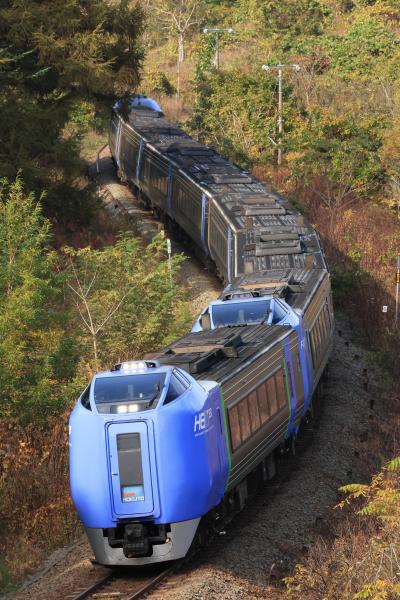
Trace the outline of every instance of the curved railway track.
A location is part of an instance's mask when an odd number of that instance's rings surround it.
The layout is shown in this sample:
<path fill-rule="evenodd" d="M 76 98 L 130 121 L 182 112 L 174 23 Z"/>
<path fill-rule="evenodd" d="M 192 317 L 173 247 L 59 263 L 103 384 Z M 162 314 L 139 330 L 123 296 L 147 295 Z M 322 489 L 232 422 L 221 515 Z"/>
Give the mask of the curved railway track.
<path fill-rule="evenodd" d="M 86 599 L 109 600 L 113 599 L 124 600 L 137 600 L 144 597 L 177 571 L 182 563 L 178 562 L 165 568 L 157 568 L 138 570 L 129 573 L 127 570 L 112 570 L 97 581 L 86 588 L 82 589 L 75 595 L 68 596 L 68 600 L 82 600 Z"/>
<path fill-rule="evenodd" d="M 88 598 L 107 600 L 113 598 L 118 598 L 122 600 L 132 600 L 144 597 L 163 584 L 154 597 L 165 598 L 164 593 L 173 598 L 171 586 L 175 588 L 179 587 L 179 581 L 182 576 L 174 577 L 173 583 L 168 582 L 165 586 L 165 580 L 178 570 L 183 561 L 163 570 L 155 576 L 144 575 L 136 571 L 132 574 L 128 575 L 124 572 L 114 570 L 75 596 L 69 596 L 70 600 L 81 600 Z M 139 221 L 140 229 L 154 232 L 162 225 L 148 208 L 143 207 L 137 197 L 128 186 L 120 183 L 114 184 L 113 179 L 117 181 L 115 167 L 106 151 L 101 158 L 101 154 L 106 148 L 102 148 L 99 152 L 95 166 L 92 170 L 91 177 L 98 180 L 101 190 L 100 194 L 106 208 L 109 207 L 114 214 L 118 213 L 131 221 Z M 225 522 L 220 523 L 219 531 L 203 531 L 198 545 L 183 562 L 187 563 L 202 548 L 209 545 L 210 539 L 220 535 L 225 535 L 225 528 L 230 524 L 232 517 Z M 279 471 L 273 482 L 269 484 L 270 495 L 276 495 L 284 484 L 293 465 L 293 461 L 279 461 Z M 253 498 L 262 490 L 256 488 L 249 496 Z M 302 437 L 300 450 L 306 440 Z M 310 428 L 305 423 L 306 428 L 310 434 Z M 127 191 L 121 194 L 121 188 Z"/>

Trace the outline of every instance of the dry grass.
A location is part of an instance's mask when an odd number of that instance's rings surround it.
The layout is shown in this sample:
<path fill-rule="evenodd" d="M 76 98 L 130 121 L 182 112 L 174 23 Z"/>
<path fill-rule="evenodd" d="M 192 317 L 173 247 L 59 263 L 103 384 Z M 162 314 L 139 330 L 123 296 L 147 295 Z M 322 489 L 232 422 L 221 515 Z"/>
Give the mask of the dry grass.
<path fill-rule="evenodd" d="M 11 581 L 19 581 L 28 573 L 34 571 L 50 550 L 66 543 L 74 538 L 80 530 L 77 516 L 73 508 L 69 492 L 68 457 L 67 412 L 51 427 L 42 431 L 36 427 L 29 425 L 24 427 L 5 421 L 0 422 L 0 504 L 2 508 L 0 522 L 2 533 L 0 544 L 0 554 L 5 557 L 0 574 L 0 589 Z"/>
<path fill-rule="evenodd" d="M 399 597 L 400 591 L 399 581 L 400 563 L 400 473 L 391 474 L 387 473 L 379 487 L 383 497 L 392 508 L 392 495 L 397 494 L 397 516 L 381 520 L 372 515 L 361 517 L 356 514 L 357 502 L 351 513 L 336 527 L 334 541 L 327 540 L 322 537 L 318 538 L 303 563 L 296 566 L 294 573 L 285 580 L 288 589 L 282 596 L 288 600 L 356 600 L 360 599 L 383 600 L 391 600 Z"/>

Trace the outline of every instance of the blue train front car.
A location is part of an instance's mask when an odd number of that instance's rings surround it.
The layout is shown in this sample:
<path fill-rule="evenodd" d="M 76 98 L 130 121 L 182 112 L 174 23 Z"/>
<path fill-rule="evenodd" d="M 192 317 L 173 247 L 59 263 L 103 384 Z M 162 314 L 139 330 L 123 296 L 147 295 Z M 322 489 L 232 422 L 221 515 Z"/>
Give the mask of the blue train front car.
<path fill-rule="evenodd" d="M 229 453 L 227 443 L 224 408 L 220 388 L 216 382 L 197 381 L 180 368 L 161 366 L 155 361 L 132 361 L 116 365 L 111 371 L 98 373 L 79 399 L 70 417 L 70 471 L 72 498 L 85 528 L 98 562 L 105 565 L 138 565 L 175 559 L 185 556 L 193 540 L 201 517 L 219 503 L 223 497 L 229 474 Z"/>

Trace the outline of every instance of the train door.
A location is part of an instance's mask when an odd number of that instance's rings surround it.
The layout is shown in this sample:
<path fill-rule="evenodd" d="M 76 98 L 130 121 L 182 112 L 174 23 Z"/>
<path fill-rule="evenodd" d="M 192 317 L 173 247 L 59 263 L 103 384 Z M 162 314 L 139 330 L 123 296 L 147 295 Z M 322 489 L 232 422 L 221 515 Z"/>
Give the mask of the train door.
<path fill-rule="evenodd" d="M 227 238 L 227 283 L 231 283 L 232 279 L 232 238 L 233 240 L 232 231 L 231 229 L 228 225 Z"/>
<path fill-rule="evenodd" d="M 108 432 L 109 464 L 114 514 L 119 517 L 126 516 L 145 516 L 153 513 L 155 507 L 152 480 L 152 472 L 150 456 L 149 435 L 148 427 L 146 421 L 134 421 L 136 422 L 115 423 L 108 425 Z"/>
<path fill-rule="evenodd" d="M 299 355 L 300 359 L 304 390 L 304 407 L 303 414 L 306 412 L 311 402 L 313 387 L 313 367 L 309 336 L 304 318 L 301 316 L 298 331 Z"/>
<path fill-rule="evenodd" d="M 291 343 L 291 338 L 287 338 L 284 343 L 284 368 L 287 393 L 289 404 L 289 419 L 287 432 L 288 436 L 292 435 L 295 431 L 301 419 L 304 395 L 299 388 L 298 379 L 296 376 L 296 371 L 298 367 L 296 363 L 298 354 L 297 349 L 298 351 L 297 338 L 295 346 Z"/>

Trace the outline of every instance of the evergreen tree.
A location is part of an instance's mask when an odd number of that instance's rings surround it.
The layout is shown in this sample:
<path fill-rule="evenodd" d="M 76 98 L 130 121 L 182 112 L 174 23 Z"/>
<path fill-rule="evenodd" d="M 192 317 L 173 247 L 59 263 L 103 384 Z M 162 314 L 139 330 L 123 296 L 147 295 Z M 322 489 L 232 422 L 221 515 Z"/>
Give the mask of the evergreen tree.
<path fill-rule="evenodd" d="M 75 361 L 72 338 L 63 331 L 65 316 L 62 309 L 61 285 L 53 270 L 53 255 L 48 249 L 50 223 L 41 215 L 41 207 L 32 194 L 24 194 L 22 180 L 18 178 L 10 184 L 3 180 L 0 187 L 0 416 L 7 416 L 21 420 L 42 421 L 64 407 L 66 387 L 74 372 Z"/>
<path fill-rule="evenodd" d="M 141 7 L 126 0 L 111 2 L 104 0 L 71 0 L 67 2 L 60 0 L 3 0 L 0 5 L 0 83 L 2 91 L 0 98 L 0 173 L 12 180 L 20 169 L 29 188 L 38 191 L 45 187 L 48 191 L 46 202 L 53 205 L 56 199 L 59 214 L 64 210 L 64 204 L 76 206 L 84 195 L 73 187 L 73 181 L 82 170 L 78 157 L 78 140 L 72 135 L 66 135 L 65 127 L 78 101 L 100 95 L 114 96 L 133 92 L 138 85 L 143 51 L 140 40 L 143 23 Z M 77 215 L 82 209 L 81 203 L 76 211 Z"/>

